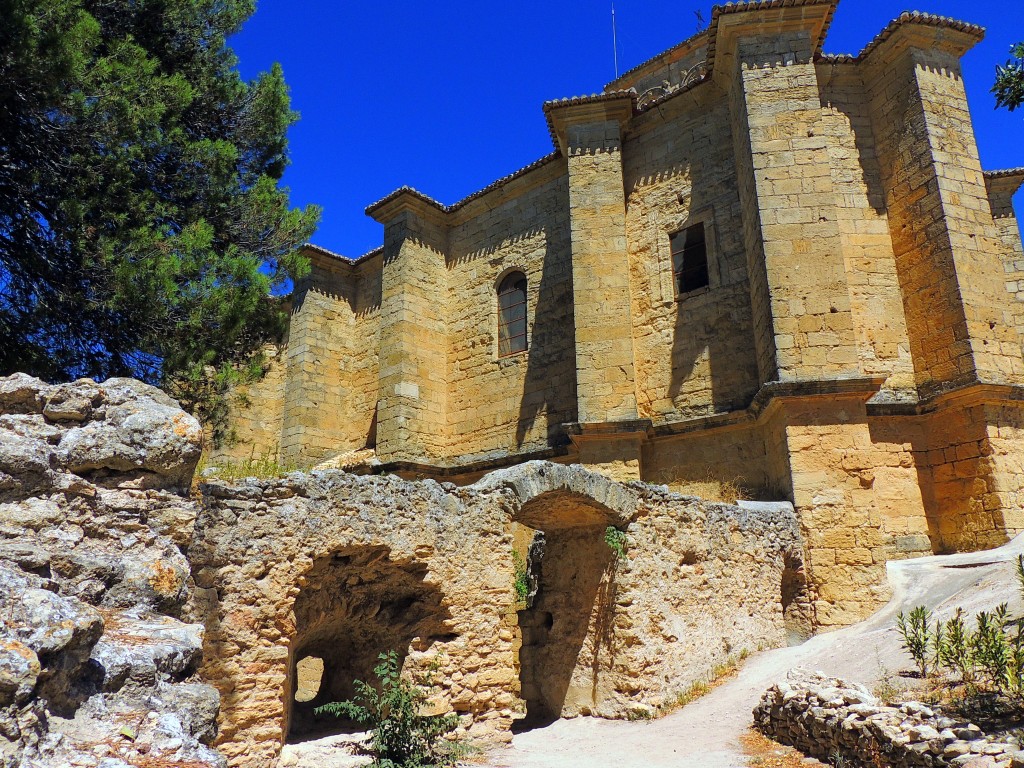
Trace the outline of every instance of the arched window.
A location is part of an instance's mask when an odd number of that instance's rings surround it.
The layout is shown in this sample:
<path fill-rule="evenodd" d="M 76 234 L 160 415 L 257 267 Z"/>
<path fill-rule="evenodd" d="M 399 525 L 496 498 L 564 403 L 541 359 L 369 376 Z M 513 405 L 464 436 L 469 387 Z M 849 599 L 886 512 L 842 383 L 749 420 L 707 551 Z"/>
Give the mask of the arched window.
<path fill-rule="evenodd" d="M 514 272 L 507 275 L 500 283 L 498 289 L 498 352 L 500 357 L 510 355 L 527 350 L 527 331 L 526 326 L 527 304 L 526 294 L 527 290 L 527 278 L 522 272 Z"/>

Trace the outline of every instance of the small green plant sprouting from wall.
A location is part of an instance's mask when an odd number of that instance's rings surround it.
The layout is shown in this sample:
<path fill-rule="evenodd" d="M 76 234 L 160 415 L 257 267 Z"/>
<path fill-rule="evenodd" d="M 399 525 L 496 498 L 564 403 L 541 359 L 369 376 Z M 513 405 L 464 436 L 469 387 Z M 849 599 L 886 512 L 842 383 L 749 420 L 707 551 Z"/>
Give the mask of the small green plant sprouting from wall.
<path fill-rule="evenodd" d="M 627 540 L 626 532 L 613 526 L 609 526 L 605 529 L 604 538 L 605 542 L 615 555 L 617 561 L 627 559 L 627 554 L 626 548 Z"/>
<path fill-rule="evenodd" d="M 524 557 L 517 551 L 513 548 L 512 553 L 514 572 L 514 591 L 517 605 L 525 605 L 528 600 L 530 589 L 530 583 L 527 563 Z"/>
<path fill-rule="evenodd" d="M 329 714 L 349 718 L 370 727 L 372 731 L 371 750 L 374 756 L 374 768 L 438 767 L 454 766 L 468 751 L 466 746 L 446 737 L 459 725 L 459 717 L 453 713 L 442 715 L 423 715 L 420 710 L 428 695 L 423 687 L 402 677 L 398 654 L 391 650 L 378 656 L 380 662 L 373 670 L 378 682 L 377 687 L 362 681 L 353 681 L 356 693 L 352 700 L 330 703 L 314 708 L 315 715 Z M 429 676 L 419 682 L 429 686 L 433 684 Z"/>

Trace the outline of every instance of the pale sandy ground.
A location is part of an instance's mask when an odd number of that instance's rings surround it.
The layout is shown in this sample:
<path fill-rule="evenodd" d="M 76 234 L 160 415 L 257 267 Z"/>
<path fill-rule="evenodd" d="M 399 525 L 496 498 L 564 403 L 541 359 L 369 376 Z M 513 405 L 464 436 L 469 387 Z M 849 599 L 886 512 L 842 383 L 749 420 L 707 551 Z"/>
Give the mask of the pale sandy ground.
<path fill-rule="evenodd" d="M 752 709 L 766 689 L 796 667 L 809 668 L 872 686 L 882 677 L 910 667 L 893 626 L 895 614 L 921 604 L 931 607 L 939 618 L 948 618 L 959 605 L 970 615 L 1008 601 L 1012 615 L 1021 616 L 1024 608 L 1015 579 L 1012 560 L 1024 549 L 1024 534 L 997 550 L 960 555 L 939 556 L 889 563 L 888 573 L 895 595 L 888 605 L 866 621 L 839 631 L 816 636 L 802 645 L 755 654 L 748 659 L 738 675 L 676 713 L 654 721 L 630 722 L 583 718 L 562 721 L 515 736 L 511 747 L 496 750 L 473 762 L 483 768 L 663 768 L 689 766 L 704 768 L 743 768 L 749 764 L 738 739 L 750 728 Z M 281 764 L 301 768 L 346 768 L 355 764 L 344 745 L 345 737 L 329 738 L 286 747 Z"/>

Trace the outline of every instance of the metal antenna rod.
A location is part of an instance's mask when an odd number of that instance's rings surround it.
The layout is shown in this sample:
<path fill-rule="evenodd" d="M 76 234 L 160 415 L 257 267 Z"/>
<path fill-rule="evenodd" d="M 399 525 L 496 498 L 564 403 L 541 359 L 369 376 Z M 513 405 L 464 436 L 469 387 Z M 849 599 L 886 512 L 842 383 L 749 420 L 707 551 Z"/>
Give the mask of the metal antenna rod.
<path fill-rule="evenodd" d="M 613 56 L 615 76 L 616 80 L 618 78 L 619 74 L 617 58 L 617 39 L 614 3 L 612 3 L 611 6 L 612 31 L 613 35 Z"/>

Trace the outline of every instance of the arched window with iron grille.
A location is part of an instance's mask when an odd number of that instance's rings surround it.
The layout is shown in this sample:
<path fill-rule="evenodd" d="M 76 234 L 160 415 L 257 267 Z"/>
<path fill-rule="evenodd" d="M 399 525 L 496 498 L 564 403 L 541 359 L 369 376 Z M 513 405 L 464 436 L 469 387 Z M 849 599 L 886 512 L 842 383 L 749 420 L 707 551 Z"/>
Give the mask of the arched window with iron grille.
<path fill-rule="evenodd" d="M 501 281 L 498 288 L 498 356 L 506 356 L 525 351 L 527 347 L 527 329 L 526 325 L 527 309 L 527 277 L 521 272 L 512 272 Z"/>

